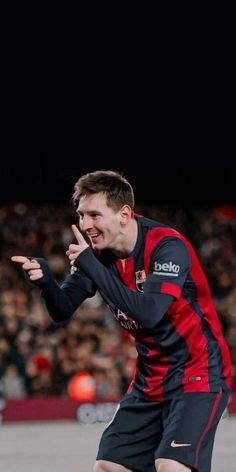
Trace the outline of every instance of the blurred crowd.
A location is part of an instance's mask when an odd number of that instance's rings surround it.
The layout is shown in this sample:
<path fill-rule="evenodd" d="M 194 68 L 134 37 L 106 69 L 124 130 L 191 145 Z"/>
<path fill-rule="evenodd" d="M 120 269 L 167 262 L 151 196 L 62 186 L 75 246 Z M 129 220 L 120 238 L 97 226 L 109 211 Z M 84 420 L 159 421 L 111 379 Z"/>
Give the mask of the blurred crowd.
<path fill-rule="evenodd" d="M 67 395 L 71 379 L 80 372 L 87 372 L 93 377 L 97 398 L 117 399 L 125 392 L 134 372 L 136 353 L 131 337 L 121 330 L 98 292 L 93 298 L 85 300 L 69 322 L 58 324 L 54 323 L 49 316 L 40 295 L 38 288 L 27 281 L 21 268 L 9 260 L 12 255 L 41 256 L 47 259 L 59 285 L 71 269 L 65 253 L 68 246 L 74 240 L 70 227 L 77 219 L 73 206 L 52 205 L 36 206 L 19 203 L 0 207 L 0 365 L 0 388 L 2 396 L 6 398 L 22 398 L 27 396 L 48 395 Z M 164 207 L 136 208 L 137 213 L 144 215 L 175 227 L 188 237 L 196 249 L 206 273 L 227 342 L 231 350 L 234 382 L 236 387 L 236 207 L 224 206 L 197 208 Z"/>

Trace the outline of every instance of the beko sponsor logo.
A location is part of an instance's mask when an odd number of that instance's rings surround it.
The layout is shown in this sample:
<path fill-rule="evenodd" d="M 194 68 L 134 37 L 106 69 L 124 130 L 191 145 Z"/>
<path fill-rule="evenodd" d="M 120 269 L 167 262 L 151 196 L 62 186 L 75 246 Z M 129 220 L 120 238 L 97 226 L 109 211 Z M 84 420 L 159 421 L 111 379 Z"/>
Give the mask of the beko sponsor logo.
<path fill-rule="evenodd" d="M 177 277 L 179 273 L 180 269 L 180 266 L 176 264 L 175 264 L 171 261 L 167 262 L 169 263 L 165 263 L 161 264 L 157 262 L 154 262 L 154 269 L 153 274 L 158 275 L 174 276 Z"/>

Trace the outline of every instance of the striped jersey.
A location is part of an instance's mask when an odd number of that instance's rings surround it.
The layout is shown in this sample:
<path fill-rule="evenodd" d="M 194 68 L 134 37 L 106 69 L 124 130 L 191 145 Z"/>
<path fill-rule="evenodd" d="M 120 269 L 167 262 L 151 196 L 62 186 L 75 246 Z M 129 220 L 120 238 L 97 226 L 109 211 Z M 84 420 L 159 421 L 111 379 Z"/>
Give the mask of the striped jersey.
<path fill-rule="evenodd" d="M 222 333 L 221 325 L 215 308 L 207 280 L 193 247 L 183 235 L 171 228 L 149 219 L 138 216 L 138 238 L 134 249 L 128 258 L 121 260 L 105 251 L 99 256 L 100 262 L 96 263 L 96 259 L 90 248 L 78 256 L 78 264 L 98 285 L 101 293 L 111 308 L 119 324 L 134 337 L 138 354 L 136 371 L 128 391 L 134 390 L 138 396 L 143 396 L 147 399 L 160 401 L 170 398 L 180 392 L 214 392 L 231 387 L 231 366 L 229 350 Z M 163 317 L 147 329 L 147 319 L 151 316 L 155 318 L 150 305 L 143 303 L 142 313 L 142 299 L 145 295 L 154 298 L 161 294 L 169 295 L 174 298 Z M 137 321 L 135 317 L 135 299 L 137 308 L 141 313 Z M 132 309 L 125 310 L 131 303 Z M 139 298 L 135 293 L 139 292 Z"/>

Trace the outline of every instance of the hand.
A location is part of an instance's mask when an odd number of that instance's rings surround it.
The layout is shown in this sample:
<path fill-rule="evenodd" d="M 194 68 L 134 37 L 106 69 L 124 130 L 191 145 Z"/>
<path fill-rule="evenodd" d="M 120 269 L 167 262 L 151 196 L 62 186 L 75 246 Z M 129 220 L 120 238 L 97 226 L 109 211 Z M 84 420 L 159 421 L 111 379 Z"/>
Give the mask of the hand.
<path fill-rule="evenodd" d="M 22 264 L 22 269 L 26 272 L 29 277 L 31 281 L 39 280 L 39 279 L 43 278 L 43 272 L 39 263 L 34 259 L 30 259 L 24 256 L 12 256 L 11 259 L 14 263 L 15 262 Z"/>
<path fill-rule="evenodd" d="M 85 240 L 83 236 L 75 224 L 72 225 L 72 230 L 74 234 L 78 244 L 71 244 L 70 243 L 69 248 L 66 252 L 66 254 L 70 260 L 70 264 L 73 265 L 75 260 L 83 251 L 89 247 L 88 243 Z"/>

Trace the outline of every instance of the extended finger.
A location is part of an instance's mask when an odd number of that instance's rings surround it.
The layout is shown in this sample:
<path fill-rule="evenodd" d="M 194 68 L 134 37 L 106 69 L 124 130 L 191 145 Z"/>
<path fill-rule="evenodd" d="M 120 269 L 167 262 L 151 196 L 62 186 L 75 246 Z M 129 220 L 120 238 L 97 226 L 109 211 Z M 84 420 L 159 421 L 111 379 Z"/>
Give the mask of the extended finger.
<path fill-rule="evenodd" d="M 78 243 L 80 243 L 83 237 L 77 226 L 74 223 L 72 226 L 72 230 Z"/>
<path fill-rule="evenodd" d="M 27 257 L 23 256 L 12 256 L 11 259 L 14 263 L 15 262 L 23 264 L 29 261 L 29 259 Z"/>

